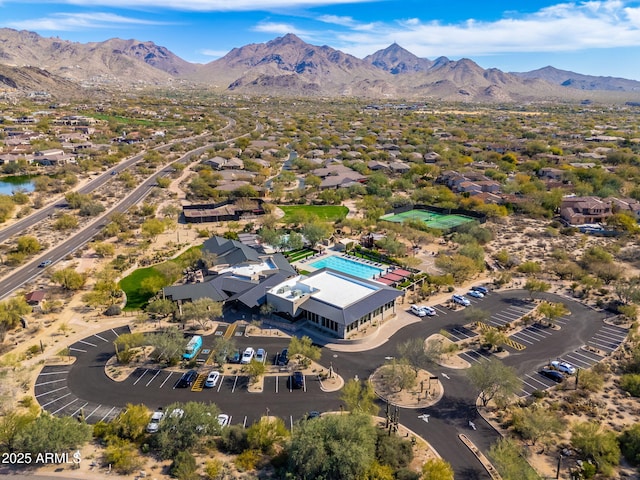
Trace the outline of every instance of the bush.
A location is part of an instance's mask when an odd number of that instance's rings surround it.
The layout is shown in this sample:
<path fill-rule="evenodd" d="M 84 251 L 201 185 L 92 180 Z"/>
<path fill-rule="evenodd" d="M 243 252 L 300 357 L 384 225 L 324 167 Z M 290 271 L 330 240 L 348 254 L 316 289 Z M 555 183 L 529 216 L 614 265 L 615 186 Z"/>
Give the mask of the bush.
<path fill-rule="evenodd" d="M 624 390 L 630 394 L 635 397 L 640 397 L 640 374 L 622 374 L 620 381 L 620 387 Z"/>
<path fill-rule="evenodd" d="M 376 458 L 380 464 L 390 466 L 395 470 L 408 466 L 411 462 L 413 458 L 413 452 L 411 442 L 395 435 L 389 436 L 385 430 L 379 430 L 376 445 Z"/>
<path fill-rule="evenodd" d="M 170 472 L 172 476 L 181 480 L 190 480 L 199 478 L 196 472 L 197 466 L 195 457 L 187 451 L 179 451 L 170 467 Z"/>
<path fill-rule="evenodd" d="M 107 316 L 115 316 L 120 315 L 122 311 L 120 307 L 117 305 L 111 305 L 105 310 L 104 314 Z"/>
<path fill-rule="evenodd" d="M 618 439 L 622 453 L 629 462 L 634 465 L 640 465 L 640 424 L 636 424 L 622 432 Z"/>
<path fill-rule="evenodd" d="M 250 449 L 244 451 L 237 456 L 235 461 L 237 468 L 241 471 L 245 471 L 252 470 L 256 469 L 261 454 L 258 450 Z"/>
<path fill-rule="evenodd" d="M 248 448 L 248 443 L 246 431 L 241 425 L 233 425 L 224 429 L 220 440 L 219 447 L 223 452 L 234 454 L 239 454 Z"/>

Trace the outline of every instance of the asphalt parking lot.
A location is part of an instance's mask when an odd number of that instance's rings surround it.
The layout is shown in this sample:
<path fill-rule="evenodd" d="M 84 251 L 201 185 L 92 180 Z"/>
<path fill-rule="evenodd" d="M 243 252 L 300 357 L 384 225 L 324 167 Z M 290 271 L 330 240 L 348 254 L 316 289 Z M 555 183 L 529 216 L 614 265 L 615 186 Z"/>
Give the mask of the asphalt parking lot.
<path fill-rule="evenodd" d="M 340 392 L 323 392 L 317 376 L 305 375 L 303 388 L 293 389 L 285 376 L 267 376 L 261 393 L 248 393 L 248 377 L 234 373 L 223 373 L 216 387 L 193 391 L 189 388 L 174 388 L 182 372 L 150 368 L 138 368 L 125 380 L 116 383 L 105 374 L 104 365 L 114 352 L 112 342 L 119 334 L 129 331 L 127 326 L 93 335 L 70 345 L 70 353 L 78 358 L 72 366 L 45 366 L 36 383 L 36 397 L 43 408 L 56 415 L 83 415 L 91 423 L 114 418 L 128 403 L 143 403 L 153 410 L 177 401 L 194 401 L 213 402 L 236 423 L 248 426 L 266 413 L 283 418 L 290 426 L 311 411 L 338 411 L 341 407 Z M 510 354 L 503 359 L 505 364 L 513 366 L 523 380 L 522 397 L 553 386 L 553 382 L 537 373 L 550 360 L 561 359 L 579 368 L 588 368 L 616 349 L 626 336 L 627 330 L 604 322 L 605 314 L 566 298 L 544 293 L 541 298 L 565 303 L 571 313 L 555 321 L 559 329 L 532 325 L 511 336 L 523 349 L 505 348 Z M 442 456 L 452 463 L 457 476 L 468 478 L 489 478 L 474 457 L 459 444 L 458 433 L 465 433 L 482 450 L 486 450 L 498 434 L 480 418 L 475 417 L 475 392 L 470 387 L 463 372 L 434 365 L 433 373 L 443 379 L 445 390 L 443 399 L 434 406 L 417 410 L 401 409 L 402 422 L 432 443 Z M 446 329 L 453 340 L 466 341 L 478 335 L 465 326 L 464 308 L 450 309 L 446 304 L 434 305 L 436 316 L 422 318 L 396 332 L 387 341 L 370 350 L 347 352 L 323 348 L 319 364 L 327 366 L 331 362 L 335 372 L 347 380 L 354 377 L 366 378 L 388 358 L 397 355 L 396 346 L 410 338 L 425 338 Z M 492 292 L 483 298 L 470 298 L 472 305 L 488 312 L 490 324 L 496 326 L 514 322 L 534 308 L 525 291 Z M 248 346 L 267 350 L 267 363 L 273 363 L 276 354 L 289 344 L 285 336 L 246 337 L 243 328 L 228 329 L 220 325 L 212 334 L 204 337 L 204 349 L 210 349 L 215 338 L 221 335 L 233 336 L 240 351 Z M 489 352 L 478 350 L 459 354 L 470 363 L 484 362 L 493 355 Z M 468 425 L 472 419 L 477 429 L 473 430 Z"/>

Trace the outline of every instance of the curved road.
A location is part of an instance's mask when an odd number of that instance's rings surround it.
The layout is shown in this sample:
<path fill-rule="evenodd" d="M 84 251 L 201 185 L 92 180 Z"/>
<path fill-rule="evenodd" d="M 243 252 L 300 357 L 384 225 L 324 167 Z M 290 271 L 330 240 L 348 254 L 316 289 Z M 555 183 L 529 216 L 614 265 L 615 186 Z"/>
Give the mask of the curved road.
<path fill-rule="evenodd" d="M 36 397 L 43 407 L 55 414 L 76 415 L 81 409 L 89 422 L 113 418 L 128 403 L 145 403 L 151 410 L 176 401 L 211 401 L 232 416 L 232 423 L 251 424 L 266 412 L 282 417 L 291 426 L 311 410 L 336 411 L 340 409 L 340 392 L 327 393 L 322 391 L 316 377 L 306 376 L 304 390 L 290 390 L 285 377 L 266 377 L 263 393 L 247 393 L 245 376 L 226 375 L 217 389 L 206 389 L 201 392 L 173 388 L 180 375 L 169 371 L 139 369 L 123 382 L 115 382 L 106 377 L 104 364 L 113 354 L 112 340 L 123 330 L 101 332 L 71 345 L 71 354 L 78 356 L 75 364 L 69 367 L 45 366 L 36 384 Z M 475 406 L 476 393 L 467 382 L 464 371 L 437 366 L 431 370 L 444 385 L 444 396 L 435 406 L 419 409 L 399 408 L 399 421 L 428 440 L 446 460 L 452 464 L 457 478 L 473 479 L 490 478 L 478 461 L 458 439 L 458 434 L 465 433 L 484 453 L 499 435 L 477 413 Z M 531 331 L 526 350 L 518 351 L 509 348 L 510 355 L 503 361 L 515 368 L 525 383 L 535 384 L 538 390 L 552 385 L 537 374 L 538 368 L 552 358 L 577 355 L 592 359 L 592 364 L 602 358 L 594 355 L 589 358 L 581 347 L 598 341 L 604 351 L 613 351 L 623 340 L 626 333 L 621 328 L 618 336 L 605 341 L 602 336 L 616 333 L 615 329 L 603 321 L 605 315 L 572 300 L 545 293 L 544 298 L 565 303 L 572 314 L 557 320 L 561 328 L 538 332 L 540 339 L 534 343 L 536 331 Z M 356 377 L 367 378 L 390 356 L 397 355 L 397 345 L 411 338 L 425 338 L 444 329 L 453 332 L 465 331 L 463 312 L 446 311 L 442 305 L 436 305 L 439 315 L 407 326 L 397 332 L 381 346 L 364 352 L 338 352 L 325 347 L 320 363 L 327 366 L 331 363 L 335 371 L 346 380 Z M 528 292 L 517 290 L 490 294 L 486 298 L 475 301 L 479 307 L 491 313 L 491 321 L 511 315 L 522 315 L 533 307 L 527 300 Z M 248 346 L 266 348 L 270 362 L 276 353 L 287 345 L 288 339 L 273 337 L 243 337 L 236 338 L 239 349 Z M 473 361 L 483 362 L 488 354 L 477 353 L 477 357 L 467 357 Z M 205 347 L 213 341 L 213 334 L 205 338 Z M 476 431 L 469 427 L 470 419 L 475 423 Z M 418 416 L 427 415 L 428 423 Z"/>

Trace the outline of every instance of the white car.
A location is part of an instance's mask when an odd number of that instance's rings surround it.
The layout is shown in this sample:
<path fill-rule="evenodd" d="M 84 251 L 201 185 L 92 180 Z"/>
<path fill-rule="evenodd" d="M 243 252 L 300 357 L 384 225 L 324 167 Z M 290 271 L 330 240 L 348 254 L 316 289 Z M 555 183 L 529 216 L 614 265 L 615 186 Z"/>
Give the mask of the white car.
<path fill-rule="evenodd" d="M 462 295 L 455 294 L 452 296 L 452 300 L 456 303 L 466 307 L 467 306 L 471 305 L 471 302 L 467 298 Z"/>
<path fill-rule="evenodd" d="M 484 296 L 484 294 L 477 290 L 472 290 L 470 291 L 466 294 L 475 298 L 483 298 Z"/>
<path fill-rule="evenodd" d="M 207 388 L 212 388 L 216 386 L 219 380 L 220 376 L 220 372 L 216 371 L 211 371 L 208 375 L 206 380 L 205 381 L 204 386 Z"/>
<path fill-rule="evenodd" d="M 551 366 L 555 369 L 559 371 L 570 375 L 574 375 L 576 372 L 576 368 L 572 365 L 567 362 L 557 361 L 552 361 Z"/>
<path fill-rule="evenodd" d="M 414 314 L 420 317 L 423 317 L 427 315 L 426 311 L 421 307 L 417 305 L 411 305 L 410 307 L 410 311 Z"/>
<path fill-rule="evenodd" d="M 429 306 L 424 305 L 424 306 L 419 307 L 423 309 L 427 316 L 435 316 L 437 312 L 436 311 L 435 309 Z"/>
<path fill-rule="evenodd" d="M 264 349 L 260 348 L 256 351 L 255 358 L 255 360 L 260 363 L 264 363 L 266 359 L 266 352 Z"/>
<path fill-rule="evenodd" d="M 219 414 L 217 417 L 218 422 L 221 428 L 222 428 L 226 427 L 229 423 L 230 419 L 229 415 L 225 414 Z"/>
<path fill-rule="evenodd" d="M 249 364 L 254 357 L 255 356 L 255 352 L 253 348 L 251 347 L 247 347 L 244 351 L 242 355 L 241 362 L 239 363 L 244 364 Z"/>
<path fill-rule="evenodd" d="M 164 413 L 160 411 L 155 411 L 152 415 L 150 421 L 147 426 L 146 429 L 147 433 L 154 433 L 158 432 L 160 422 L 164 417 Z"/>

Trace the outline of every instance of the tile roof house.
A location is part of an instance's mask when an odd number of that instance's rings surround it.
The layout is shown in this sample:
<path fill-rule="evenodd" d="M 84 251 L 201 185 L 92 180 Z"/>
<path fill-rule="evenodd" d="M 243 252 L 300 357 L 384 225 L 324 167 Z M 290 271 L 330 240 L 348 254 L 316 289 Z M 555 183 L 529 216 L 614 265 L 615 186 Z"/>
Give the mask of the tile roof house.
<path fill-rule="evenodd" d="M 560 215 L 562 219 L 570 225 L 578 225 L 599 223 L 603 223 L 613 214 L 612 210 L 611 203 L 594 196 L 588 196 L 584 197 L 564 197 L 560 206 Z"/>

